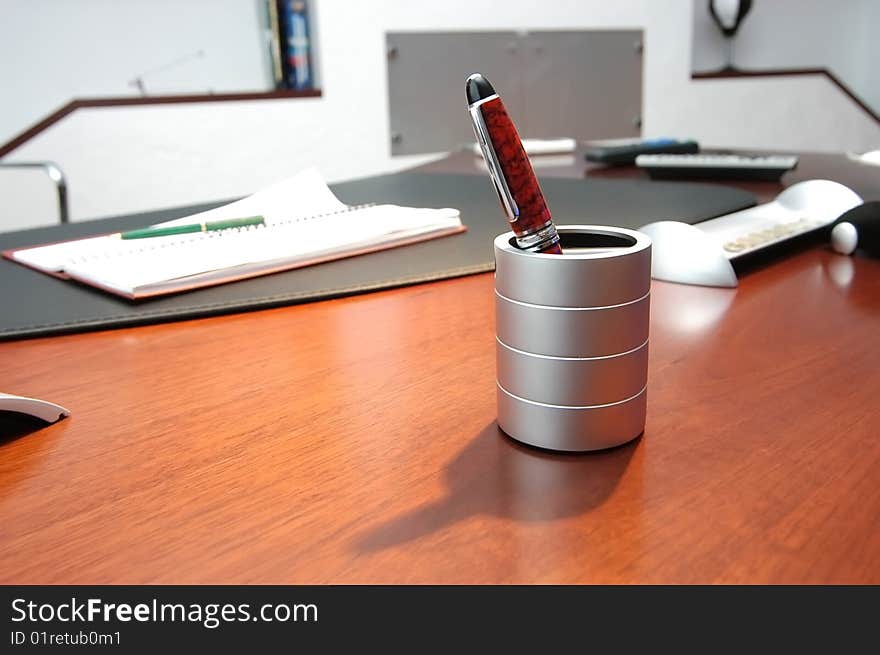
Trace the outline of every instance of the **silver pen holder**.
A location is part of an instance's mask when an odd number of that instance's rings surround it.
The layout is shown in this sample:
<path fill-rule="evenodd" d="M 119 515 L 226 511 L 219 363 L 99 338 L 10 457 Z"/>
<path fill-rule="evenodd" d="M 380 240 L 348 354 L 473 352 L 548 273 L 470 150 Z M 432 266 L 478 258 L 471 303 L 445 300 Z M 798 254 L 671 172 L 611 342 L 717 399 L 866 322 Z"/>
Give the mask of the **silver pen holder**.
<path fill-rule="evenodd" d="M 557 226 L 564 255 L 529 253 L 516 247 L 512 231 L 498 236 L 494 243 L 496 267 L 495 277 L 497 405 L 498 423 L 502 430 L 514 439 L 533 446 L 560 451 L 590 451 L 617 446 L 638 437 L 644 430 L 646 415 L 651 266 L 651 240 L 635 230 L 602 226 Z"/>

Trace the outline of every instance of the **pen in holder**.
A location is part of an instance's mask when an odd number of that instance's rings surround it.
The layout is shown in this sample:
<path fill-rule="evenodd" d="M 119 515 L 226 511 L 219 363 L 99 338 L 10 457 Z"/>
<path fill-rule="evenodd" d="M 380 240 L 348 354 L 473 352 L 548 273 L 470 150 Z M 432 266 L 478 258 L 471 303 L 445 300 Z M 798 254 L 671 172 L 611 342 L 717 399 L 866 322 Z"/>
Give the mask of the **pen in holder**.
<path fill-rule="evenodd" d="M 564 255 L 530 253 L 517 247 L 512 231 L 496 237 L 494 244 L 496 267 L 495 287 L 496 321 L 497 407 L 499 427 L 514 439 L 537 447 L 562 451 L 587 451 L 613 447 L 634 439 L 644 431 L 646 412 L 651 260 L 651 240 L 641 232 L 615 227 L 579 225 L 557 227 Z"/>

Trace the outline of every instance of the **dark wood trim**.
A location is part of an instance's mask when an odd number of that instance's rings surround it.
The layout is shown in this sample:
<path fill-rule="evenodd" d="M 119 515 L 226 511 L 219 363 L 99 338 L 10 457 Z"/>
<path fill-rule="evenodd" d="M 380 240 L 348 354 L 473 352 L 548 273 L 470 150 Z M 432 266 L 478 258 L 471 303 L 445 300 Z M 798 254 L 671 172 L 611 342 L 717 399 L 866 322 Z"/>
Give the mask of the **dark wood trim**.
<path fill-rule="evenodd" d="M 808 68 L 806 69 L 772 69 L 756 71 L 746 71 L 735 69 L 724 69 L 712 72 L 696 72 L 691 75 L 692 79 L 715 79 L 757 77 L 792 76 L 824 75 L 876 122 L 880 125 L 880 116 L 831 71 L 824 68 Z"/>
<path fill-rule="evenodd" d="M 72 101 L 54 112 L 15 137 L 2 146 L 0 146 L 0 158 L 6 155 L 53 124 L 57 122 L 77 108 L 76 101 Z"/>
<path fill-rule="evenodd" d="M 322 93 L 320 89 L 302 91 L 290 90 L 282 90 L 266 92 L 236 93 L 225 93 L 196 95 L 142 96 L 74 99 L 15 137 L 0 147 L 0 157 L 5 156 L 35 136 L 77 109 L 81 108 L 137 105 L 194 103 L 278 99 L 321 97 Z"/>

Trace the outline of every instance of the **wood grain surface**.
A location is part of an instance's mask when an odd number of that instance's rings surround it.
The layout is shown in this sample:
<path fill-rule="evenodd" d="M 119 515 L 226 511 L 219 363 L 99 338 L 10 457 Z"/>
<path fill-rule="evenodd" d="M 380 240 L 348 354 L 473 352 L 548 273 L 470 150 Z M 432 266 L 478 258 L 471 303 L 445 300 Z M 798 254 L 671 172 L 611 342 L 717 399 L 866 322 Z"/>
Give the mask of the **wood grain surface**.
<path fill-rule="evenodd" d="M 586 455 L 556 455 L 517 445 L 495 427 L 493 277 L 487 274 L 294 307 L 138 328 L 0 343 L 1 390 L 53 400 L 71 409 L 71 417 L 41 430 L 0 438 L 0 583 L 880 583 L 880 429 L 878 423 L 880 260 L 841 257 L 818 245 L 750 271 L 735 291 L 655 282 L 653 286 L 647 428 L 640 440 L 614 450 Z"/>

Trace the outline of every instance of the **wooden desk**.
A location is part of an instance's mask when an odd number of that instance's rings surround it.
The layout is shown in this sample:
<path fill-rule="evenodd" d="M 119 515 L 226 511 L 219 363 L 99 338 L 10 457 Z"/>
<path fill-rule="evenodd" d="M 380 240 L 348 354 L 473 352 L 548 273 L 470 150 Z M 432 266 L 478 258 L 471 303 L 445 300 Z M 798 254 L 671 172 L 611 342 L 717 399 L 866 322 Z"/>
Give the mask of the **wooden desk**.
<path fill-rule="evenodd" d="M 844 257 L 817 246 L 748 274 L 737 291 L 654 283 L 647 429 L 638 442 L 603 453 L 563 457 L 516 445 L 494 425 L 493 277 L 487 274 L 313 304 L 195 321 L 0 344 L 2 389 L 58 401 L 72 409 L 72 417 L 33 434 L 0 442 L 0 583 L 880 583 L 880 429 L 878 425 L 880 261 Z M 828 164 L 822 174 L 846 182 L 854 176 L 843 158 L 818 158 Z M 880 174 L 859 168 L 855 188 L 880 190 Z M 467 169 L 472 160 L 460 158 L 427 167 Z M 541 174 L 583 175 L 577 163 Z M 776 194 L 777 185 L 755 185 L 763 199 Z M 814 171 L 812 158 L 803 160 L 801 170 Z"/>

